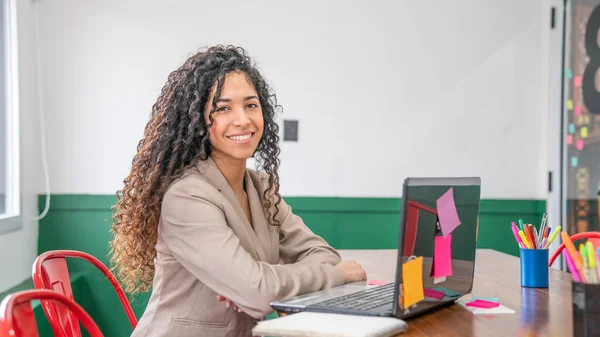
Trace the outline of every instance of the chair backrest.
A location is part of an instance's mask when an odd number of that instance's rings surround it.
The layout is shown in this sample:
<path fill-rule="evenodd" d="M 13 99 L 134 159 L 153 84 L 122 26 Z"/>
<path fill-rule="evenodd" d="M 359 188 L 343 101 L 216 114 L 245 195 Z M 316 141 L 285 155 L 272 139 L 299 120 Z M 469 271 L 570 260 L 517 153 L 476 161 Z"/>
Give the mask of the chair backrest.
<path fill-rule="evenodd" d="M 50 290 L 41 290 L 37 289 L 17 292 L 9 295 L 0 303 L 0 336 L 23 337 L 39 337 L 35 317 L 30 302 L 34 300 L 46 301 L 50 301 L 66 308 L 80 321 L 90 336 L 91 337 L 103 337 L 102 333 L 96 324 L 83 308 L 63 294 Z"/>
<path fill-rule="evenodd" d="M 66 258 L 75 258 L 82 259 L 90 263 L 100 270 L 109 281 L 115 290 L 130 322 L 134 329 L 137 324 L 137 320 L 130 304 L 121 286 L 115 277 L 105 265 L 93 256 L 83 252 L 71 250 L 54 250 L 40 254 L 35 261 L 32 272 L 34 287 L 38 289 L 54 290 L 74 300 L 66 260 Z M 63 308 L 47 301 L 42 301 L 41 304 L 55 335 L 62 336 L 60 335 L 80 337 L 81 333 L 77 321 L 70 312 L 65 311 Z"/>

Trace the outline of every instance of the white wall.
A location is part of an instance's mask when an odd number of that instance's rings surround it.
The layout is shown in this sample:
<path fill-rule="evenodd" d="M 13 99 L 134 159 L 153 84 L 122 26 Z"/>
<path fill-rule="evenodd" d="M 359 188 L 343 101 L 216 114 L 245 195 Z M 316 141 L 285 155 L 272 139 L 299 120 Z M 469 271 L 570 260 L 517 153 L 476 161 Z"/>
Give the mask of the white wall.
<path fill-rule="evenodd" d="M 405 176 L 439 176 L 478 175 L 483 178 L 482 195 L 487 198 L 546 198 L 545 126 L 540 126 L 542 103 L 548 96 L 542 74 L 547 54 L 541 38 L 549 10 L 534 1 L 369 1 L 254 1 L 220 2 L 137 0 L 55 0 L 42 2 L 41 27 L 45 101 L 52 193 L 113 194 L 125 177 L 152 106 L 169 72 L 178 67 L 196 48 L 217 43 L 231 43 L 245 47 L 257 61 L 285 109 L 282 117 L 299 120 L 299 143 L 282 143 L 282 194 L 287 195 L 330 196 L 399 196 Z"/>
<path fill-rule="evenodd" d="M 41 186 L 39 177 L 41 164 L 39 157 L 39 122 L 37 118 L 37 99 L 35 61 L 34 56 L 36 52 L 35 33 L 36 25 L 33 5 L 30 0 L 17 0 L 19 40 L 20 100 L 21 114 L 20 118 L 22 147 L 21 148 L 21 165 L 23 220 L 23 228 L 17 231 L 0 235 L 0 270 L 9 272 L 0 273 L 0 293 L 32 276 L 31 275 L 31 268 L 37 254 L 38 222 L 32 219 L 37 213 L 37 195 Z"/>

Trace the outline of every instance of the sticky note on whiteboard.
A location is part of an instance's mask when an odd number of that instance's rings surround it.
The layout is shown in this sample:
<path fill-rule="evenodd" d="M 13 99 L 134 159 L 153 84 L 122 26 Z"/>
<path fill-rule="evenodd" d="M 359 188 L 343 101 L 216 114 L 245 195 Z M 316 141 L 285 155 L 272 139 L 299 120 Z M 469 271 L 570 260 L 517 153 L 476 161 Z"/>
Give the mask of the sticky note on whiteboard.
<path fill-rule="evenodd" d="M 578 157 L 574 156 L 572 157 L 571 158 L 571 163 L 572 167 L 577 167 L 578 165 Z"/>
<path fill-rule="evenodd" d="M 588 128 L 586 127 L 581 127 L 580 132 L 582 138 L 587 138 L 588 136 Z"/>
<path fill-rule="evenodd" d="M 580 140 L 577 140 L 576 146 L 577 150 L 581 151 L 582 149 L 583 151 L 584 145 L 583 140 L 579 139 Z"/>
<path fill-rule="evenodd" d="M 454 200 L 453 191 L 452 186 L 450 189 L 437 199 L 436 203 L 439 221 L 442 233 L 445 237 L 451 234 L 453 230 L 461 224 L 456 208 Z"/>
<path fill-rule="evenodd" d="M 567 99 L 567 103 L 566 105 L 568 110 L 572 110 L 573 108 L 573 102 L 570 98 L 568 101 Z"/>
<path fill-rule="evenodd" d="M 570 134 L 574 134 L 575 132 L 575 125 L 572 123 L 570 123 L 568 127 L 568 131 Z"/>
<path fill-rule="evenodd" d="M 571 145 L 573 142 L 573 136 L 570 134 L 568 134 L 566 138 L 567 145 Z"/>
<path fill-rule="evenodd" d="M 582 80 L 581 76 L 575 76 L 573 80 L 574 86 L 579 87 L 582 85 Z"/>

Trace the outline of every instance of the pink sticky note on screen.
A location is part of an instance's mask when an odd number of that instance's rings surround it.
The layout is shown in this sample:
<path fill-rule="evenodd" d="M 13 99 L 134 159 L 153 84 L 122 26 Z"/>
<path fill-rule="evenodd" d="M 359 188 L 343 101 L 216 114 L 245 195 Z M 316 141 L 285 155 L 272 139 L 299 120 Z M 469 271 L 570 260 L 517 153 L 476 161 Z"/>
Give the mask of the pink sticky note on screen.
<path fill-rule="evenodd" d="M 371 280 L 366 282 L 367 285 L 383 285 L 389 283 L 389 282 L 378 280 Z"/>
<path fill-rule="evenodd" d="M 580 139 L 578 140 L 577 141 L 576 146 L 577 150 L 581 150 L 580 151 L 583 149 L 584 145 L 583 141 Z"/>
<path fill-rule="evenodd" d="M 452 257 L 451 245 L 452 239 L 452 235 L 444 237 L 444 236 L 435 236 L 433 263 L 431 275 L 436 278 L 450 276 L 452 275 L 452 265 L 451 261 Z"/>
<path fill-rule="evenodd" d="M 573 142 L 573 137 L 570 133 L 569 135 L 567 135 L 566 141 L 568 145 L 571 145 Z"/>
<path fill-rule="evenodd" d="M 581 113 L 581 106 L 579 105 L 577 106 L 575 106 L 574 110 L 574 114 L 575 116 L 579 116 Z"/>
<path fill-rule="evenodd" d="M 453 230 L 461 224 L 461 222 L 458 216 L 454 200 L 453 193 L 453 188 L 451 188 L 439 198 L 436 201 L 438 216 L 442 233 L 445 236 L 451 234 Z"/>
<path fill-rule="evenodd" d="M 580 87 L 582 84 L 582 77 L 580 76 L 575 76 L 573 80 L 574 84 L 574 86 Z"/>
<path fill-rule="evenodd" d="M 477 300 L 466 303 L 466 306 L 473 307 L 490 309 L 489 308 L 499 307 L 500 304 L 498 302 L 494 302 L 482 300 Z"/>
<path fill-rule="evenodd" d="M 445 295 L 445 293 L 441 291 L 436 290 L 427 288 L 424 288 L 424 296 L 437 299 L 439 300 L 443 298 Z"/>

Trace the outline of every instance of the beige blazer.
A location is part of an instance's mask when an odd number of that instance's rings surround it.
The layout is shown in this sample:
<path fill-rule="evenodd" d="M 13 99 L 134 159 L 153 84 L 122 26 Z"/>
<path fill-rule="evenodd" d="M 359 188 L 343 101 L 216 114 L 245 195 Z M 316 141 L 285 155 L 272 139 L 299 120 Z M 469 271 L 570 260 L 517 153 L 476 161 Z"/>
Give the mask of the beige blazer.
<path fill-rule="evenodd" d="M 245 179 L 253 226 L 247 220 L 228 183 L 212 159 L 208 159 L 189 170 L 169 187 L 164 196 L 158 230 L 157 252 L 152 293 L 146 309 L 131 337 L 146 337 L 251 336 L 251 330 L 258 320 L 271 313 L 270 302 L 317 290 L 344 284 L 343 274 L 334 267 L 340 260 L 340 255 L 321 238 L 310 231 L 302 221 L 283 200 L 280 204 L 278 218 L 281 224 L 282 239 L 273 227 L 269 225 L 261 202 L 263 190 L 267 187 L 266 175 L 247 169 Z M 217 300 L 217 293 L 230 299 L 244 311 L 240 314 Z"/>

